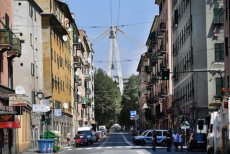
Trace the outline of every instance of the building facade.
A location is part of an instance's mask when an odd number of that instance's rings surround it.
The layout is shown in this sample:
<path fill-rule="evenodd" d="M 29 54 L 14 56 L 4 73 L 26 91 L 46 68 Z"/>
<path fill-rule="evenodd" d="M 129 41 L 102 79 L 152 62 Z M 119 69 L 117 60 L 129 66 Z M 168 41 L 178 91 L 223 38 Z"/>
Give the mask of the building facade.
<path fill-rule="evenodd" d="M 15 94 L 13 86 L 13 76 L 14 64 L 14 60 L 21 56 L 21 39 L 17 38 L 13 30 L 13 6 L 12 1 L 5 0 L 1 0 L 0 11 L 0 113 L 1 119 L 6 119 L 0 121 L 0 134 L 1 138 L 0 147 L 0 152 L 3 153 L 9 153 L 9 154 L 17 152 L 18 148 L 17 144 L 18 142 L 17 138 L 18 132 L 16 128 L 20 128 L 20 123 L 19 119 L 21 112 L 19 113 L 20 107 L 14 107 L 10 106 L 9 101 L 9 94 Z M 3 117 L 11 117 L 9 118 L 5 118 Z"/>
<path fill-rule="evenodd" d="M 63 142 L 65 141 L 65 137 L 67 133 L 71 133 L 71 135 L 76 135 L 72 133 L 73 124 L 72 121 L 73 114 L 72 107 L 72 100 L 71 96 L 73 91 L 71 85 L 71 79 L 73 74 L 71 74 L 71 55 L 72 57 L 71 49 L 71 45 L 70 47 L 72 34 L 69 30 L 69 21 L 72 21 L 72 16 L 69 12 L 67 7 L 63 6 L 63 3 L 57 0 L 36 0 L 36 3 L 42 8 L 43 12 L 41 15 L 42 17 L 42 26 L 43 64 L 44 91 L 44 97 L 49 99 L 52 105 L 51 105 L 53 109 L 61 109 L 62 113 L 62 117 L 56 117 L 54 116 L 53 123 L 49 125 L 48 129 L 53 129 L 58 131 L 61 133 Z M 46 116 L 52 116 L 51 112 Z"/>
<path fill-rule="evenodd" d="M 223 53 L 224 48 L 223 25 L 223 19 L 220 13 L 223 5 L 223 1 L 213 1 L 212 5 L 209 1 L 191 0 L 185 1 L 181 0 L 173 0 L 172 3 L 172 44 L 174 73 L 173 78 L 174 83 L 173 87 L 174 95 L 173 93 L 174 122 L 175 130 L 183 129 L 186 133 L 193 132 L 197 132 L 197 128 L 198 120 L 205 120 L 209 114 L 208 110 L 211 105 L 221 101 L 219 98 L 221 94 L 222 80 L 224 65 Z"/>
<path fill-rule="evenodd" d="M 28 107 L 23 107 L 23 114 L 21 118 L 22 122 L 22 127 L 18 129 L 19 135 L 18 133 L 19 147 L 19 152 L 22 152 L 29 148 L 33 147 L 37 147 L 37 141 L 40 137 L 41 131 L 41 126 L 39 116 L 41 115 L 38 113 L 32 113 L 31 109 L 33 104 L 43 104 L 43 101 L 38 99 L 37 93 L 43 92 L 43 66 L 42 43 L 41 15 L 40 14 L 42 11 L 40 7 L 32 0 L 26 1 L 13 1 L 13 8 L 14 21 L 13 23 L 14 29 L 20 32 L 15 35 L 19 38 L 24 42 L 21 47 L 24 54 L 19 58 L 14 60 L 14 67 L 18 69 L 14 69 L 14 89 L 18 86 L 22 86 L 25 90 L 27 97 Z M 24 77 L 22 78 L 18 77 Z"/>

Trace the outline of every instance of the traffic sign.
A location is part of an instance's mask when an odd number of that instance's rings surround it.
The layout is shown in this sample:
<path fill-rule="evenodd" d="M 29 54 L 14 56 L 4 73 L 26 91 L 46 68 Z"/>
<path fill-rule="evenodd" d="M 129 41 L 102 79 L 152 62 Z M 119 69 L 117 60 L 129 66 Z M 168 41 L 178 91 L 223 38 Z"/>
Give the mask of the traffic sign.
<path fill-rule="evenodd" d="M 136 111 L 130 111 L 130 117 L 135 117 L 136 115 Z"/>

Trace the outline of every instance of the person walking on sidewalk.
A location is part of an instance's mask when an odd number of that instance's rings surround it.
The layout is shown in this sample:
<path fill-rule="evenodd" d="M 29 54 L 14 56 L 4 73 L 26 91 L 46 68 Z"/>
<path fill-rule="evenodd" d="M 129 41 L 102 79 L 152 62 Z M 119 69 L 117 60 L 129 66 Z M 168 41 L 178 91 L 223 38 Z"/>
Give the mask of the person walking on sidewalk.
<path fill-rule="evenodd" d="M 67 133 L 66 137 L 68 146 L 70 146 L 71 145 L 70 140 L 71 142 L 70 137 L 70 133 Z"/>
<path fill-rule="evenodd" d="M 175 149 L 176 153 L 178 151 L 179 139 L 179 135 L 176 131 L 173 135 L 173 137 Z"/>
<path fill-rule="evenodd" d="M 152 147 L 153 145 L 152 150 L 155 151 L 156 151 L 156 147 L 157 139 L 156 130 L 153 130 L 152 137 Z"/>
<path fill-rule="evenodd" d="M 172 139 L 170 131 L 168 131 L 167 134 L 166 138 L 167 144 L 167 152 L 171 152 L 171 145 Z"/>
<path fill-rule="evenodd" d="M 181 149 L 180 150 L 182 153 L 183 151 L 183 133 L 180 132 L 179 137 L 179 144 Z"/>

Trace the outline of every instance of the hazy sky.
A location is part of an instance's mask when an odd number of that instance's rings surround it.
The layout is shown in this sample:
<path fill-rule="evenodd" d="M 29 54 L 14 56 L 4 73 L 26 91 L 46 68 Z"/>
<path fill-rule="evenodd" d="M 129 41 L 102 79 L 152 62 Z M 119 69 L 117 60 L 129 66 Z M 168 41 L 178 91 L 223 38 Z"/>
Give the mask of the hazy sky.
<path fill-rule="evenodd" d="M 155 14 L 158 14 L 158 7 L 155 3 L 155 0 L 62 0 L 69 5 L 71 12 L 75 13 L 75 18 L 78 29 L 83 29 L 85 30 L 89 40 L 92 41 L 96 38 L 103 32 L 112 25 L 129 25 L 119 28 L 122 30 L 128 35 L 136 39 L 139 43 L 145 44 L 154 18 Z M 136 70 L 139 60 L 141 54 L 145 52 L 144 48 L 141 47 L 131 41 L 122 35 L 118 33 L 118 40 L 121 60 L 132 60 L 130 61 L 125 61 L 121 62 L 123 76 L 128 76 L 132 74 L 137 74 Z M 93 48 L 95 52 L 94 59 L 94 66 L 104 69 L 107 73 L 108 64 L 108 60 L 110 45 L 110 41 L 108 36 L 99 42 L 93 45 Z M 98 26 L 101 28 L 89 28 L 93 26 Z M 115 69 L 114 74 L 117 74 Z M 119 19 L 117 18 L 119 13 Z"/>

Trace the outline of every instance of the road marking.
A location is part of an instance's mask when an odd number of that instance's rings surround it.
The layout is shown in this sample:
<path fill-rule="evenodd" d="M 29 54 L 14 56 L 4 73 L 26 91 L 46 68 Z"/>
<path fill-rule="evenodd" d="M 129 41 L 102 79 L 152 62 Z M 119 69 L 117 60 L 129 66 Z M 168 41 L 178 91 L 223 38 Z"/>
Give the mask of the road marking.
<path fill-rule="evenodd" d="M 109 138 L 110 136 L 107 137 L 107 135 L 105 140 L 99 147 L 103 146 Z"/>
<path fill-rule="evenodd" d="M 93 149 L 91 148 L 85 148 L 88 149 Z"/>
<path fill-rule="evenodd" d="M 123 148 L 121 147 L 115 147 L 118 148 Z"/>
<path fill-rule="evenodd" d="M 113 147 L 106 147 L 108 149 Z"/>
<path fill-rule="evenodd" d="M 72 149 L 66 149 L 69 150 L 74 150 Z"/>
<path fill-rule="evenodd" d="M 84 148 L 78 148 L 75 150 L 82 150 Z"/>
<path fill-rule="evenodd" d="M 103 147 L 98 147 L 95 149 L 101 149 Z"/>
<path fill-rule="evenodd" d="M 138 154 L 143 154 L 145 153 L 141 151 L 137 151 Z"/>
<path fill-rule="evenodd" d="M 120 133 L 125 141 L 129 146 L 134 146 L 132 143 L 127 140 L 125 136 L 121 133 Z"/>

